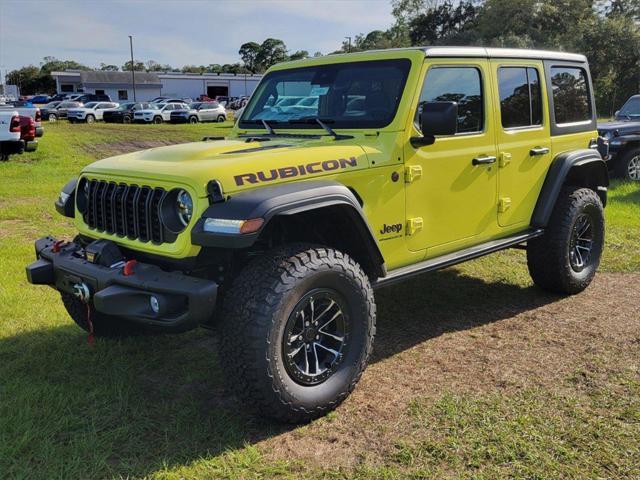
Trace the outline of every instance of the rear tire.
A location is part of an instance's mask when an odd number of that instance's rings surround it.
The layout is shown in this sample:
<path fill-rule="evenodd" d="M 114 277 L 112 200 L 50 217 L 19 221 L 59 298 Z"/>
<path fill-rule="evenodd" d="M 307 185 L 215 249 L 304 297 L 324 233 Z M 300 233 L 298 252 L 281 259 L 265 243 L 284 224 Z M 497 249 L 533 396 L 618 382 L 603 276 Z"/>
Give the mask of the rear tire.
<path fill-rule="evenodd" d="M 219 115 L 217 118 L 217 122 L 220 123 L 226 121 L 226 117 L 223 115 Z"/>
<path fill-rule="evenodd" d="M 132 322 L 128 322 L 117 317 L 109 316 L 96 311 L 93 307 L 89 307 L 91 310 L 91 321 L 93 325 L 94 335 L 97 337 L 122 337 L 139 335 L 145 332 L 145 328 Z M 76 324 L 85 331 L 89 333 L 89 325 L 87 319 L 87 305 L 71 294 L 65 293 L 61 293 L 62 301 L 67 311 Z"/>
<path fill-rule="evenodd" d="M 561 190 L 548 225 L 543 236 L 529 241 L 527 245 L 527 256 L 529 272 L 535 284 L 548 291 L 563 294 L 575 294 L 584 290 L 591 282 L 598 268 L 604 243 L 604 235 L 605 229 L 603 207 L 599 196 L 591 189 L 575 187 L 566 187 Z"/>
<path fill-rule="evenodd" d="M 123 118 L 122 123 L 124 124 L 128 124 L 132 123 L 132 120 L 130 116 L 126 115 Z"/>
<path fill-rule="evenodd" d="M 289 423 L 307 422 L 336 408 L 352 391 L 365 368 L 372 349 L 375 332 L 375 306 L 372 289 L 367 277 L 358 264 L 347 255 L 330 248 L 298 244 L 281 247 L 253 260 L 238 276 L 224 298 L 223 313 L 221 321 L 221 357 L 228 385 L 255 412 Z"/>
<path fill-rule="evenodd" d="M 624 154 L 617 162 L 615 169 L 616 175 L 627 180 L 636 181 L 640 181 L 640 149 L 632 149 Z"/>

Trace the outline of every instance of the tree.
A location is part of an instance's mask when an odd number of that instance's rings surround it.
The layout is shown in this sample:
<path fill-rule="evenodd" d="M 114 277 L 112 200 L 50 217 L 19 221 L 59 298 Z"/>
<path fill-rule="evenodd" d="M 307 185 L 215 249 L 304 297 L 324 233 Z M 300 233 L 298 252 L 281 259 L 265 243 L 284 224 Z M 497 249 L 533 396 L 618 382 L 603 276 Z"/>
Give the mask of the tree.
<path fill-rule="evenodd" d="M 264 71 L 276 63 L 284 61 L 287 59 L 287 51 L 285 43 L 281 40 L 272 38 L 267 38 L 261 45 L 256 60 L 259 70 L 260 71 Z"/>
<path fill-rule="evenodd" d="M 143 62 L 139 61 L 135 61 L 134 66 L 134 71 L 145 71 L 145 66 Z M 122 67 L 122 71 L 129 71 L 129 73 L 132 69 L 131 66 L 131 61 L 127 61 Z"/>
<path fill-rule="evenodd" d="M 454 6 L 451 1 L 445 1 L 443 4 L 419 14 L 408 22 L 408 34 L 413 45 L 430 45 L 453 44 L 470 43 L 468 36 L 463 35 L 475 28 L 475 22 L 480 10 L 470 1 L 464 1 Z"/>
<path fill-rule="evenodd" d="M 257 67 L 257 63 L 258 57 L 260 53 L 261 45 L 256 42 L 249 42 L 242 44 L 238 52 L 246 68 L 252 72 L 256 72 Z"/>
<path fill-rule="evenodd" d="M 298 60 L 302 59 L 309 58 L 309 52 L 305 50 L 299 50 L 289 55 L 289 60 Z"/>
<path fill-rule="evenodd" d="M 119 71 L 119 67 L 115 65 L 109 64 L 101 63 L 99 69 L 99 70 L 104 71 Z"/>

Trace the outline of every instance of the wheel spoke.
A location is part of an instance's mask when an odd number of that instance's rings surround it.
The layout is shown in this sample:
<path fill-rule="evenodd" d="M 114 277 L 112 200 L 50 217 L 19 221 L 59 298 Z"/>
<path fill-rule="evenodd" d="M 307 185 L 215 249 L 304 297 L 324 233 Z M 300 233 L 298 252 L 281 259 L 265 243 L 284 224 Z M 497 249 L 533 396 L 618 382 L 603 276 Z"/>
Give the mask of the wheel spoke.
<path fill-rule="evenodd" d="M 309 362 L 308 355 L 308 351 L 305 347 L 304 352 L 305 365 L 304 374 L 309 375 Z"/>
<path fill-rule="evenodd" d="M 332 300 L 330 300 L 330 302 L 329 306 L 318 315 L 315 319 L 317 321 L 319 321 L 335 304 L 336 303 Z"/>
<path fill-rule="evenodd" d="M 339 355 L 339 352 L 333 349 L 327 347 L 319 343 L 314 343 L 314 350 L 316 345 L 317 346 L 320 347 L 329 352 L 333 354 L 336 359 Z"/>
<path fill-rule="evenodd" d="M 313 344 L 313 348 L 312 349 L 314 354 L 315 360 L 315 373 L 318 374 L 320 373 L 320 369 L 317 351 L 316 349 L 316 345 L 319 345 L 314 342 Z"/>
<path fill-rule="evenodd" d="M 302 349 L 306 346 L 305 345 L 303 342 L 301 345 L 292 352 L 288 353 L 288 356 L 291 358 L 295 357 L 300 351 Z"/>
<path fill-rule="evenodd" d="M 318 332 L 319 334 L 328 336 L 338 341 L 342 342 L 344 338 L 345 337 L 335 335 L 331 333 L 326 332 L 319 329 Z"/>
<path fill-rule="evenodd" d="M 341 315 L 342 315 L 342 311 L 340 310 L 338 310 L 333 316 L 330 320 L 329 320 L 323 325 L 318 329 L 321 330 L 323 329 Z"/>
<path fill-rule="evenodd" d="M 579 268 L 583 266 L 584 265 L 581 253 L 580 252 L 576 247 L 574 250 L 574 251 L 577 258 L 576 264 Z"/>

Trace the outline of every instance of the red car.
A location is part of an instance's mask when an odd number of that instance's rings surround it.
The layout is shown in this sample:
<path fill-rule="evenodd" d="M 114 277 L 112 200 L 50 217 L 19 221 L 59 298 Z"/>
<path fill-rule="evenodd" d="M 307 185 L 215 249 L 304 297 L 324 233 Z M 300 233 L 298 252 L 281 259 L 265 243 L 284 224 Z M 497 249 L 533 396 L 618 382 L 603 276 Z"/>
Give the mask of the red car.
<path fill-rule="evenodd" d="M 29 152 L 37 150 L 38 144 L 36 137 L 36 124 L 33 118 L 26 116 L 19 116 L 20 125 L 21 139 L 24 143 L 25 151 Z"/>

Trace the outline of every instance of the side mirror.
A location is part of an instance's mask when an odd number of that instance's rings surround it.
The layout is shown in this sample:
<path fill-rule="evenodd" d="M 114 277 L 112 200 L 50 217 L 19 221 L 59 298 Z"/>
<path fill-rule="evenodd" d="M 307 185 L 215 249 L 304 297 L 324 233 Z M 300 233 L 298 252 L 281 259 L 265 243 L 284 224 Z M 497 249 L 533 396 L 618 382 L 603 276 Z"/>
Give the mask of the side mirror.
<path fill-rule="evenodd" d="M 614 113 L 614 118 L 618 118 L 620 112 L 619 110 Z"/>
<path fill-rule="evenodd" d="M 411 144 L 416 148 L 433 144 L 435 141 L 435 136 L 440 135 L 446 136 L 451 135 L 455 135 L 457 131 L 458 115 L 458 103 L 449 101 L 444 101 L 440 102 L 423 102 L 420 118 L 420 128 L 422 135 L 421 137 L 411 137 Z"/>

